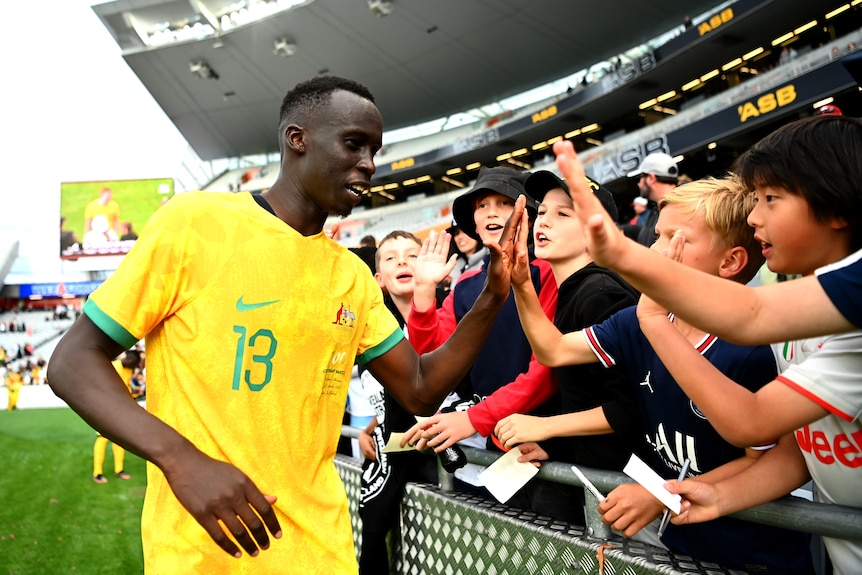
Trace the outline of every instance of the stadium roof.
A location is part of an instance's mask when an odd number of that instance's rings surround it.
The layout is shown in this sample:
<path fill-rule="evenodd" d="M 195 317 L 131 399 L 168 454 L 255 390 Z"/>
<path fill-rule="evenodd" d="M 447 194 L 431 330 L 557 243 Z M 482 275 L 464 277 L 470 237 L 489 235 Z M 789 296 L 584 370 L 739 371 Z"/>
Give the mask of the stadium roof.
<path fill-rule="evenodd" d="M 277 151 L 276 128 L 278 108 L 285 91 L 300 81 L 324 72 L 357 79 L 372 89 L 389 130 L 436 119 L 492 103 L 567 76 L 600 61 L 610 59 L 681 24 L 686 16 L 694 17 L 719 4 L 719 0 L 616 0 L 610 3 L 587 0 L 313 0 L 305 1 L 203 0 L 119 0 L 92 7 L 123 50 L 125 60 L 201 158 L 207 160 Z M 190 39 L 151 47 L 159 38 L 185 36 Z M 248 15 L 261 17 L 252 24 L 238 25 Z"/>

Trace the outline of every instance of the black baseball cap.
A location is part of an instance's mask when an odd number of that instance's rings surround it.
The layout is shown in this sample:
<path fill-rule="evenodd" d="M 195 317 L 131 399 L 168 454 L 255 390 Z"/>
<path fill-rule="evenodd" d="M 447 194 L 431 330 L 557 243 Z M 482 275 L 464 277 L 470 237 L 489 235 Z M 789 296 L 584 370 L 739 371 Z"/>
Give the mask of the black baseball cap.
<path fill-rule="evenodd" d="M 565 182 L 554 173 L 546 170 L 542 170 L 533 173 L 525 180 L 525 189 L 529 197 L 534 198 L 537 202 L 541 203 L 547 192 L 556 188 L 562 188 L 566 193 L 570 195 L 569 189 Z M 618 217 L 618 210 L 612 194 L 609 190 L 588 176 L 584 176 L 594 193 L 613 220 L 616 221 Z"/>
<path fill-rule="evenodd" d="M 531 172 L 521 172 L 507 167 L 496 167 L 490 168 L 482 167 L 472 189 L 454 200 L 452 211 L 457 227 L 469 236 L 481 242 L 481 238 L 477 232 L 474 217 L 474 201 L 477 196 L 489 193 L 497 193 L 515 200 L 522 194 L 526 196 L 526 207 L 531 219 L 536 217 L 538 203 L 525 191 L 524 184 Z"/>

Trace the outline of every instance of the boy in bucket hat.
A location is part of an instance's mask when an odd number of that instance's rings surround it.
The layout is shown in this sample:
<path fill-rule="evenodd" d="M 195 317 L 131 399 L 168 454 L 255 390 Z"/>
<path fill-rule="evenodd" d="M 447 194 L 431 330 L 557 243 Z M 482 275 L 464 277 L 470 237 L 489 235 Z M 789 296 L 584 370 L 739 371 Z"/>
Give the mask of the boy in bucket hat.
<path fill-rule="evenodd" d="M 458 437 L 446 445 L 475 434 L 476 428 L 464 410 L 471 404 L 479 402 L 499 388 L 515 380 L 526 378 L 546 384 L 551 375 L 550 369 L 537 363 L 521 326 L 513 296 L 511 292 L 494 323 L 484 346 L 465 380 L 458 389 L 460 396 L 465 402 L 454 411 L 436 415 L 405 433 L 404 442 L 421 442 L 416 446 L 424 449 L 423 428 L 427 428 L 424 436 L 438 435 L 438 441 L 446 441 L 452 434 Z M 456 260 L 441 255 L 433 259 L 421 256 L 414 267 L 415 286 L 411 312 L 406 325 L 410 340 L 417 351 L 431 351 L 444 343 L 471 307 L 486 280 L 488 260 L 481 267 L 464 273 L 444 301 L 441 309 L 436 309 L 434 297 L 436 285 L 451 272 Z M 531 219 L 535 217 L 537 204 L 525 193 L 524 182 L 529 174 L 503 167 L 482 168 L 472 189 L 456 199 L 453 204 L 453 214 L 462 232 L 486 244 L 499 241 L 505 223 L 511 214 L 516 200 L 521 195 L 527 196 L 526 208 Z M 557 288 L 550 266 L 541 260 L 533 260 L 530 265 L 531 280 L 539 296 L 542 307 L 548 318 L 553 318 L 556 304 Z M 469 465 L 455 476 L 474 485 L 473 474 L 479 473 L 475 466 Z M 477 436 L 464 443 L 486 449 L 486 439 Z"/>

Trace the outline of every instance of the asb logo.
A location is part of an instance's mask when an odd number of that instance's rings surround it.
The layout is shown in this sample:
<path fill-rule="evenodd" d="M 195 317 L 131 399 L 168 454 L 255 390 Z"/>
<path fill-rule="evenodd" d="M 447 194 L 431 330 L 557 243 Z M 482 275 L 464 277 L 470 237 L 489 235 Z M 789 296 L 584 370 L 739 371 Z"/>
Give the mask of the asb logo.
<path fill-rule="evenodd" d="M 739 121 L 743 123 L 750 119 L 759 117 L 772 112 L 779 108 L 786 106 L 794 102 L 798 96 L 794 85 L 790 84 L 777 89 L 773 92 L 767 93 L 761 96 L 756 100 L 746 102 L 738 106 Z"/>

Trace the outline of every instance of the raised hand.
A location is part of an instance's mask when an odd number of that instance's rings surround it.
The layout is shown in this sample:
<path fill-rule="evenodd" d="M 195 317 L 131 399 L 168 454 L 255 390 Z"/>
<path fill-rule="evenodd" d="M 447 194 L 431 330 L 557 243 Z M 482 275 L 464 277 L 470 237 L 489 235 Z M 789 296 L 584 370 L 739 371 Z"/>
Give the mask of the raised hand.
<path fill-rule="evenodd" d="M 531 275 L 529 257 L 529 237 L 531 232 L 527 215 L 525 210 L 518 225 L 514 250 L 514 255 L 515 259 L 512 267 L 511 278 L 513 286 L 522 285 L 531 282 Z"/>
<path fill-rule="evenodd" d="M 585 172 L 571 142 L 566 139 L 554 143 L 553 149 L 556 155 L 556 164 L 565 177 L 576 212 L 584 227 L 590 253 L 596 263 L 611 268 L 622 257 L 627 244 L 635 244 L 624 236 L 595 196 L 585 178 Z"/>
<path fill-rule="evenodd" d="M 451 240 L 451 235 L 445 231 L 441 232 L 432 231 L 423 243 L 415 263 L 413 273 L 417 287 L 421 285 L 436 286 L 448 276 L 453 270 L 457 260 L 456 253 L 449 257 L 449 252 Z"/>
<path fill-rule="evenodd" d="M 196 450 L 175 459 L 169 469 L 162 468 L 175 495 L 180 502 L 206 531 L 216 544 L 226 552 L 238 558 L 242 556 L 240 547 L 253 557 L 270 546 L 269 532 L 277 539 L 283 535 L 273 507 L 276 497 L 269 495 L 264 495 L 248 477 L 233 465 L 213 459 Z"/>
<path fill-rule="evenodd" d="M 510 292 L 512 271 L 515 258 L 515 245 L 519 227 L 525 227 L 524 223 L 527 219 L 525 207 L 527 199 L 522 195 L 516 200 L 514 210 L 505 224 L 499 244 L 493 242 L 486 244 L 490 252 L 490 259 L 488 270 L 486 286 L 490 288 L 501 299 L 507 298 Z"/>

